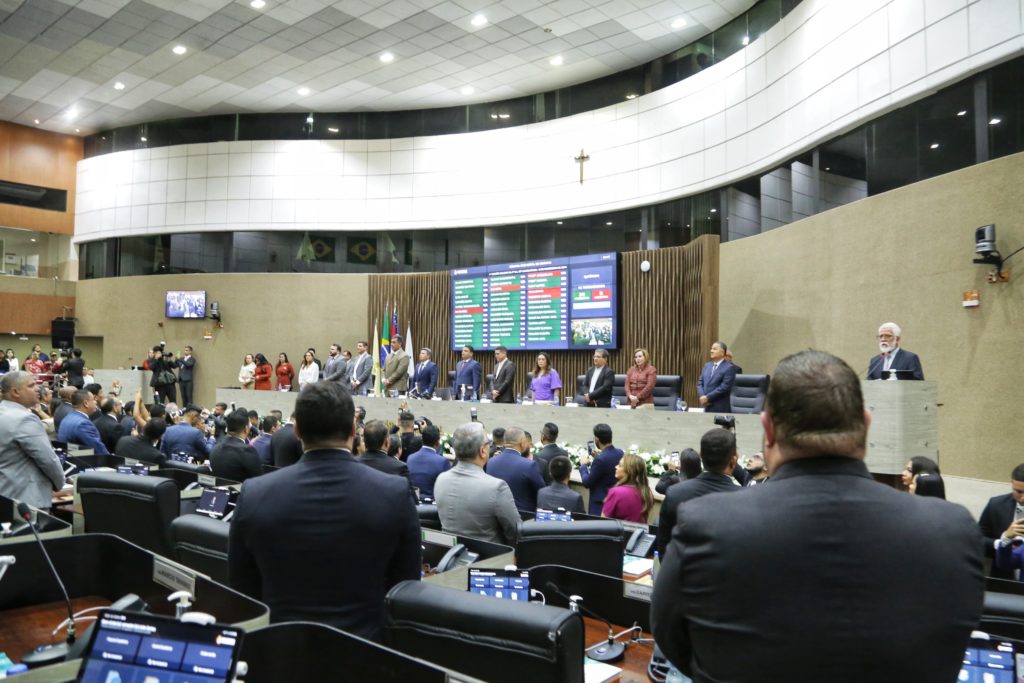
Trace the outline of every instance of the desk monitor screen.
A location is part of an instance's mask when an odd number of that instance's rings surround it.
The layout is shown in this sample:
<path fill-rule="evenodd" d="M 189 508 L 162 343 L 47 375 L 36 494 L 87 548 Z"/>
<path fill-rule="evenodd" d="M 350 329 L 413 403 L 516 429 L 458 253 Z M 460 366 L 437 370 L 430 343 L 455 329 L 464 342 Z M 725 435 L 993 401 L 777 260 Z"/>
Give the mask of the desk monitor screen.
<path fill-rule="evenodd" d="M 965 653 L 962 668 L 957 680 L 983 683 L 1018 683 L 1017 671 L 1024 671 L 1024 667 L 1017 666 L 1024 654 L 1015 653 L 1015 647 L 1013 642 L 972 638 Z"/>
<path fill-rule="evenodd" d="M 523 569 L 510 570 L 504 569 L 487 569 L 470 567 L 468 577 L 469 591 L 487 596 L 516 601 L 528 602 L 530 597 L 529 578 L 529 570 Z"/>
<path fill-rule="evenodd" d="M 103 610 L 100 615 L 84 654 L 77 681 L 81 683 L 159 683 L 167 681 L 188 681 L 192 683 L 226 683 L 232 680 L 243 635 L 240 629 L 220 624 L 202 625 L 182 622 L 163 616 Z"/>
<path fill-rule="evenodd" d="M 542 522 L 558 521 L 559 522 L 571 522 L 573 521 L 571 513 L 566 512 L 561 508 L 557 511 L 550 511 L 537 508 L 535 516 L 535 521 Z"/>
<path fill-rule="evenodd" d="M 205 488 L 202 493 L 195 512 L 217 519 L 222 519 L 226 514 L 231 495 L 230 491 L 222 489 L 210 488 Z"/>

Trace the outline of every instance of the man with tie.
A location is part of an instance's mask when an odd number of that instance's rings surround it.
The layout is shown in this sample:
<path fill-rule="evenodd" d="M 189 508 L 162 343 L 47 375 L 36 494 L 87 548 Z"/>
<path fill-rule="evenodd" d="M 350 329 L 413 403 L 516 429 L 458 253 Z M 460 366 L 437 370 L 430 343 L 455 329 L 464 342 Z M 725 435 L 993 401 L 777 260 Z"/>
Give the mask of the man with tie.
<path fill-rule="evenodd" d="M 700 405 L 706 412 L 721 413 L 731 413 L 730 396 L 737 372 L 735 367 L 724 358 L 728 348 L 725 343 L 717 341 L 712 344 L 710 352 L 710 361 L 705 364 L 697 385 Z"/>
<path fill-rule="evenodd" d="M 614 371 L 608 366 L 609 354 L 607 350 L 600 348 L 595 350 L 593 358 L 593 367 L 588 370 L 584 379 L 583 393 L 585 405 L 589 407 L 610 407 L 614 380 Z"/>
<path fill-rule="evenodd" d="M 193 391 L 194 369 L 197 361 L 193 355 L 193 348 L 190 346 L 185 346 L 183 355 L 178 364 L 179 371 L 178 382 L 181 391 L 182 405 L 190 405 L 193 401 Z"/>
<path fill-rule="evenodd" d="M 474 349 L 471 345 L 466 345 L 462 349 L 460 362 L 456 365 L 456 374 L 453 388 L 456 393 L 456 397 L 465 400 L 474 400 L 478 395 L 482 373 L 481 367 L 478 362 L 473 359 Z"/>
<path fill-rule="evenodd" d="M 437 366 L 432 360 L 432 349 L 425 347 L 419 351 L 419 361 L 415 369 L 412 381 L 413 383 L 412 392 L 416 397 L 426 399 L 432 398 L 437 382 Z"/>
<path fill-rule="evenodd" d="M 901 329 L 899 325 L 893 322 L 886 322 L 881 325 L 878 331 L 878 341 L 880 354 L 872 358 L 869 364 L 867 379 L 872 380 L 883 379 L 883 373 L 887 373 L 884 378 L 924 380 L 923 370 L 919 359 L 917 355 L 900 347 Z"/>
<path fill-rule="evenodd" d="M 366 395 L 370 389 L 371 381 L 371 374 L 373 363 L 368 351 L 369 345 L 367 341 L 359 341 L 357 344 L 357 350 L 359 354 L 352 363 L 352 368 L 350 379 L 351 391 L 353 395 Z"/>
<path fill-rule="evenodd" d="M 323 381 L 345 382 L 347 363 L 341 353 L 341 346 L 335 343 L 330 345 L 329 352 L 329 358 L 323 370 Z"/>
<path fill-rule="evenodd" d="M 392 351 L 387 357 L 383 370 L 385 387 L 389 391 L 404 393 L 408 390 L 408 375 L 409 357 L 403 348 L 403 336 L 396 334 L 391 340 Z"/>
<path fill-rule="evenodd" d="M 496 363 L 491 394 L 492 400 L 496 403 L 514 403 L 514 384 L 516 367 L 507 357 L 507 347 L 498 345 L 495 349 L 495 359 Z"/>

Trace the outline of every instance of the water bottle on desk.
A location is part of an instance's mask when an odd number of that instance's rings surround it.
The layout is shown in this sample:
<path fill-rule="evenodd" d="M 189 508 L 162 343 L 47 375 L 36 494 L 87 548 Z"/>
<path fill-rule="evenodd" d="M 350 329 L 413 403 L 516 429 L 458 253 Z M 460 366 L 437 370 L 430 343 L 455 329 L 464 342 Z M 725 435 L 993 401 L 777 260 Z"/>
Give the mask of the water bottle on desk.
<path fill-rule="evenodd" d="M 613 409 L 617 409 L 619 405 L 619 402 L 617 397 L 613 396 L 611 400 L 611 408 Z"/>
<path fill-rule="evenodd" d="M 522 397 L 521 393 L 517 393 L 516 396 L 516 404 L 521 406 L 522 402 Z"/>
<path fill-rule="evenodd" d="M 681 397 L 676 399 L 676 412 L 685 412 L 687 409 L 687 403 Z"/>

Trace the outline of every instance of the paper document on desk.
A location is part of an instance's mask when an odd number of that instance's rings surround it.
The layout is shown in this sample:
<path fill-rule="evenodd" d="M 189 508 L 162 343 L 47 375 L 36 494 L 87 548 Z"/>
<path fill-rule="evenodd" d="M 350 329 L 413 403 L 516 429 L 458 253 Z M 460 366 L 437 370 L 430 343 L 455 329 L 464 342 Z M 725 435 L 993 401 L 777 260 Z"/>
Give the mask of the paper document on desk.
<path fill-rule="evenodd" d="M 620 668 L 605 663 L 592 660 L 584 656 L 584 667 L 585 683 L 604 683 L 619 678 L 622 672 Z"/>

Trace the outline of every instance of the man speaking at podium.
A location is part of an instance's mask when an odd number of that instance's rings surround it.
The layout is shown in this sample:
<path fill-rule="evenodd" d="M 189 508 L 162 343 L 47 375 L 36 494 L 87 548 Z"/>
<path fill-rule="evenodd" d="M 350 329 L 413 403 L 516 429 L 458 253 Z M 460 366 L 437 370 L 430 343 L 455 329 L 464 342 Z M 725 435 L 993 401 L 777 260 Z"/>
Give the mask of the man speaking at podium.
<path fill-rule="evenodd" d="M 917 355 L 900 347 L 901 329 L 899 325 L 893 322 L 886 322 L 881 325 L 878 331 L 878 341 L 880 353 L 871 359 L 867 375 L 867 380 L 875 380 L 882 379 L 885 372 L 885 378 L 902 379 L 924 380 L 923 370 L 919 359 Z"/>

